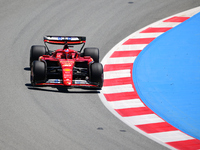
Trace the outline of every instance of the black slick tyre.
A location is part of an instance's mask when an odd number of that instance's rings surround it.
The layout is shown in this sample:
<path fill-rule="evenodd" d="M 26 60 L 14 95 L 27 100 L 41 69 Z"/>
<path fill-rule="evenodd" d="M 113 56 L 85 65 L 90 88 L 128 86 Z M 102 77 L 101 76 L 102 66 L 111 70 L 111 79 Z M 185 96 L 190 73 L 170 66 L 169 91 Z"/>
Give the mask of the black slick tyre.
<path fill-rule="evenodd" d="M 97 62 L 98 64 L 99 60 L 99 49 L 98 48 L 94 48 L 90 47 L 92 48 L 88 47 L 90 48 L 85 48 L 84 51 L 84 56 L 91 56 L 93 58 L 94 62 Z"/>
<path fill-rule="evenodd" d="M 33 45 L 32 47 L 31 45 L 30 54 L 30 68 L 32 64 L 32 63 L 34 60 L 38 60 L 39 57 L 46 54 L 46 47 L 42 45 Z"/>
<path fill-rule="evenodd" d="M 46 66 L 44 62 L 39 61 L 35 60 L 37 61 L 33 61 L 31 69 L 31 84 L 34 85 L 36 84 L 34 83 L 40 82 L 44 82 L 46 78 Z"/>
<path fill-rule="evenodd" d="M 91 82 L 95 82 L 99 84 L 97 85 L 101 88 L 103 85 L 103 67 L 101 63 L 94 63 L 90 65 L 90 70 L 89 77 Z"/>

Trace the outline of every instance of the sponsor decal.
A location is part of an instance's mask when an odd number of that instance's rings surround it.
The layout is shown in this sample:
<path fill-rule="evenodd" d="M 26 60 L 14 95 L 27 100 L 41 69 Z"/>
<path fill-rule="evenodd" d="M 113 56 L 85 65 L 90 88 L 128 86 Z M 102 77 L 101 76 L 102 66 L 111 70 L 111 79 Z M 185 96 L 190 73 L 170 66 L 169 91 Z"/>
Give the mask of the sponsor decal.
<path fill-rule="evenodd" d="M 65 71 L 71 71 L 71 69 L 67 68 L 65 69 L 63 70 Z"/>
<path fill-rule="evenodd" d="M 61 83 L 61 80 L 60 79 L 49 79 L 46 83 Z M 45 83 L 44 83 L 45 84 Z"/>
<path fill-rule="evenodd" d="M 72 41 L 76 41 L 80 39 L 77 37 L 68 37 L 65 39 Z"/>
<path fill-rule="evenodd" d="M 67 37 L 67 40 L 71 40 L 72 38 L 71 37 Z"/>
<path fill-rule="evenodd" d="M 71 78 L 71 74 L 66 73 L 62 76 L 65 78 Z"/>
<path fill-rule="evenodd" d="M 61 66 L 72 66 L 74 63 L 74 61 L 61 61 L 59 62 L 63 65 Z"/>
<path fill-rule="evenodd" d="M 87 81 L 83 80 L 75 80 L 75 84 L 88 84 Z"/>
<path fill-rule="evenodd" d="M 62 37 L 58 37 L 58 40 L 62 40 Z"/>
<path fill-rule="evenodd" d="M 61 82 L 57 79 L 53 81 L 55 82 L 53 83 L 59 83 Z"/>

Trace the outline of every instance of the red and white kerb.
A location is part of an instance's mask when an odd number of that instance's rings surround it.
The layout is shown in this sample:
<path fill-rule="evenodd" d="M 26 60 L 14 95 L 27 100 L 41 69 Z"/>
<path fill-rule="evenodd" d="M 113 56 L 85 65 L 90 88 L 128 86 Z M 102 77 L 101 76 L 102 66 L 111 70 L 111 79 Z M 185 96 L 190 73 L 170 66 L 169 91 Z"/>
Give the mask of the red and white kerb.
<path fill-rule="evenodd" d="M 132 72 L 133 64 L 136 58 L 143 49 L 151 42 L 160 35 L 171 29 L 181 23 L 188 19 L 200 11 L 200 7 L 199 7 L 183 12 L 152 24 L 132 34 L 123 40 L 114 47 L 104 58 L 102 62 L 104 66 L 104 85 L 99 95 L 102 101 L 109 110 L 121 120 L 131 127 L 144 135 L 165 146 L 171 149 L 200 149 L 200 140 L 194 138 L 184 133 L 171 125 L 161 118 L 145 105 L 142 101 L 138 95 L 133 82 L 132 77 Z"/>

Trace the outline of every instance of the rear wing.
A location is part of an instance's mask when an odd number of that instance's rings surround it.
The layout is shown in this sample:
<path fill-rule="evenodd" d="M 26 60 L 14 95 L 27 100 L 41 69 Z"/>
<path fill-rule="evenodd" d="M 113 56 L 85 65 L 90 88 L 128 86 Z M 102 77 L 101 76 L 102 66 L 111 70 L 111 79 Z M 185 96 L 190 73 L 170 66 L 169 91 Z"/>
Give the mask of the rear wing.
<path fill-rule="evenodd" d="M 74 45 L 86 43 L 86 37 L 78 36 L 44 36 L 44 41 L 45 43 L 54 44 L 59 44 L 63 45 L 67 44 L 70 45 Z"/>
<path fill-rule="evenodd" d="M 79 52 L 81 52 L 86 42 L 86 37 L 80 36 L 51 36 L 47 35 L 49 36 L 44 36 L 44 43 L 47 48 L 50 54 L 50 51 L 46 44 L 47 43 L 51 44 L 64 45 L 63 49 L 69 48 L 68 47 L 68 45 L 76 45 L 83 44 Z"/>

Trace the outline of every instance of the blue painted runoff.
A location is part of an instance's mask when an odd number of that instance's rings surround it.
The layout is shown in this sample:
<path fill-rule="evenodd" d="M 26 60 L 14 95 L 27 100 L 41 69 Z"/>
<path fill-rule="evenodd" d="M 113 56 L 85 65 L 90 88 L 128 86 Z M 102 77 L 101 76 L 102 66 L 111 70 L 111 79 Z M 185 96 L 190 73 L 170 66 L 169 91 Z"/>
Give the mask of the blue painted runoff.
<path fill-rule="evenodd" d="M 142 101 L 151 109 L 158 115 L 166 121 L 180 130 L 191 136 L 200 140 L 200 12 L 194 16 L 177 26 L 158 37 L 153 41 L 139 54 L 134 63 L 133 68 L 133 80 L 137 91 Z"/>

